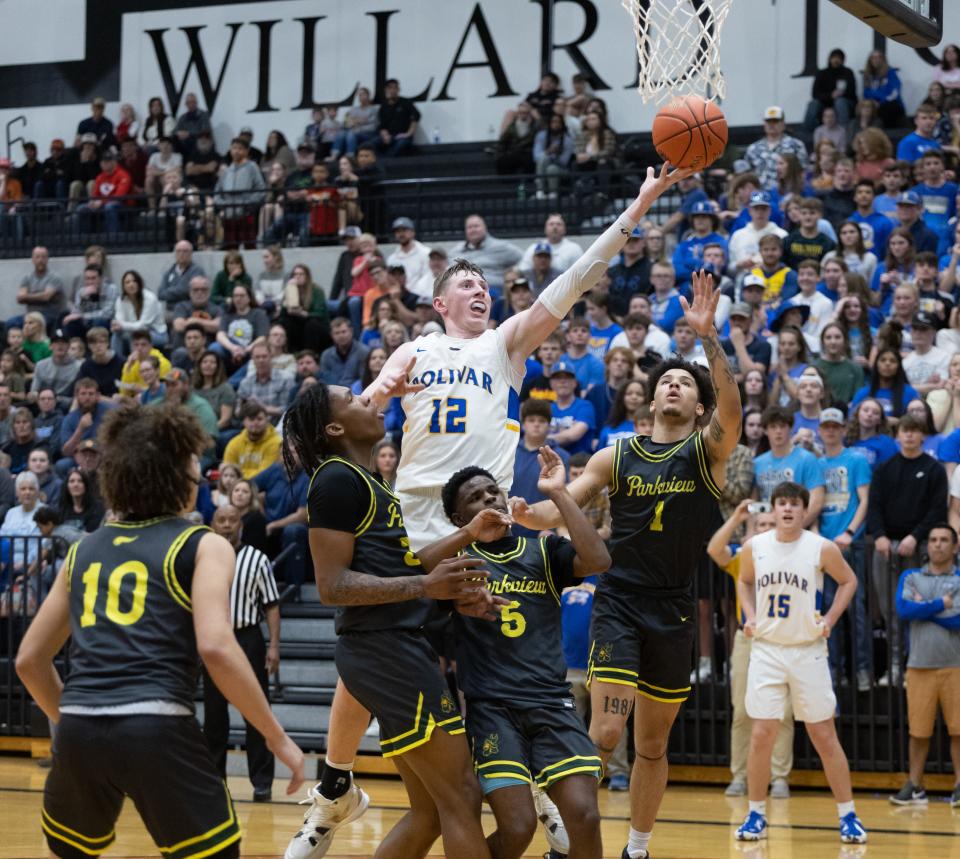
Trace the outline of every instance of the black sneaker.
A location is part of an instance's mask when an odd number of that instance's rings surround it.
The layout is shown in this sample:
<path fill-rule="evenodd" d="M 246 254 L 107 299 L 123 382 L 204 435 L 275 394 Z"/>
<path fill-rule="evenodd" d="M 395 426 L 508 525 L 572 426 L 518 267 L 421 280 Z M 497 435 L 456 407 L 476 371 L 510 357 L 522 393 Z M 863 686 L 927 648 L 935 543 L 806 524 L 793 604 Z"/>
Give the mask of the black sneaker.
<path fill-rule="evenodd" d="M 621 859 L 634 859 L 634 857 L 631 857 L 626 846 L 625 846 L 621 855 Z M 650 859 L 650 855 L 648 851 L 644 851 L 639 859 Z"/>
<path fill-rule="evenodd" d="M 908 780 L 900 790 L 896 794 L 889 797 L 889 801 L 893 804 L 899 806 L 917 806 L 924 807 L 928 805 L 928 798 L 924 789 L 916 787 Z"/>

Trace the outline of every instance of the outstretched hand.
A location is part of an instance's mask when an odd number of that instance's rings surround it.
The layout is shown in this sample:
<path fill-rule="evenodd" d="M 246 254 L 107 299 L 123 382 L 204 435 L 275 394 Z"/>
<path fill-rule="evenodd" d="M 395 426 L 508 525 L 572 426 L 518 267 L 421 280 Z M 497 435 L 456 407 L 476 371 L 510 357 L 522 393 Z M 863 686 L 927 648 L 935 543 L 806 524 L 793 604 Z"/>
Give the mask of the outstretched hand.
<path fill-rule="evenodd" d="M 544 445 L 539 448 L 538 459 L 541 468 L 536 489 L 546 496 L 555 491 L 563 490 L 566 485 L 566 473 L 562 459 L 551 447 Z"/>
<path fill-rule="evenodd" d="M 383 373 L 378 380 L 377 385 L 371 394 L 380 402 L 385 402 L 393 397 L 399 397 L 409 393 L 413 393 L 424 389 L 424 384 L 409 384 L 408 378 L 416 363 L 416 357 L 412 355 L 406 366 Z"/>
<path fill-rule="evenodd" d="M 642 185 L 638 196 L 645 199 L 655 199 L 679 181 L 697 173 L 697 168 L 679 168 L 671 170 L 671 165 L 667 162 L 661 166 L 658 174 L 654 167 L 648 167 L 645 180 Z"/>
<path fill-rule="evenodd" d="M 686 321 L 701 338 L 707 336 L 715 331 L 714 322 L 720 295 L 720 288 L 714 289 L 712 275 L 701 270 L 693 273 L 691 278 L 693 299 L 692 305 L 681 295 L 680 300 Z"/>

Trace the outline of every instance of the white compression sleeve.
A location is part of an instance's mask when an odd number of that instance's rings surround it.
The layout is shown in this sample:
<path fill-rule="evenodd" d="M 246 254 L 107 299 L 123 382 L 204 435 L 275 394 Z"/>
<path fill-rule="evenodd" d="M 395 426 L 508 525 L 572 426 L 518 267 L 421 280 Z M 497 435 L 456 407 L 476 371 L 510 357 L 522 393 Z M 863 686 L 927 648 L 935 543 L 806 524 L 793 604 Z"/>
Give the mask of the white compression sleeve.
<path fill-rule="evenodd" d="M 558 319 L 563 319 L 573 306 L 590 290 L 598 283 L 606 270 L 610 261 L 623 248 L 636 225 L 624 213 L 602 234 L 594 241 L 573 266 L 553 281 L 541 294 L 538 299 L 552 316 Z"/>

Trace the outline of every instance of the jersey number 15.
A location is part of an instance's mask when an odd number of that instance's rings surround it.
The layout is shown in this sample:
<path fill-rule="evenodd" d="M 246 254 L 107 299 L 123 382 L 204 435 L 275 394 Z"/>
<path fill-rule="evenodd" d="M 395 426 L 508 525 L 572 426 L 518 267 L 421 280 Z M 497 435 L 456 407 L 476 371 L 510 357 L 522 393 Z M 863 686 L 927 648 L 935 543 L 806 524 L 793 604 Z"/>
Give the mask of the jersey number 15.
<path fill-rule="evenodd" d="M 449 397 L 444 399 L 432 399 L 432 412 L 429 425 L 429 433 L 464 433 L 466 428 L 467 402 L 464 398 Z"/>

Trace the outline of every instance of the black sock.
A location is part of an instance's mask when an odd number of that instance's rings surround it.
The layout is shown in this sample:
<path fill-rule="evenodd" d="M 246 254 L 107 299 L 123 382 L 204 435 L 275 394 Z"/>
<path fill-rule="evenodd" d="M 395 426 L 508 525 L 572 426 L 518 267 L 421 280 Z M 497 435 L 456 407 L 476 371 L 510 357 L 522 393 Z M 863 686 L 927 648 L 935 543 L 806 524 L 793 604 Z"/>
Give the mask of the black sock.
<path fill-rule="evenodd" d="M 322 766 L 321 777 L 319 786 L 321 795 L 327 799 L 334 800 L 346 794 L 351 784 L 351 772 L 331 766 L 325 761 Z"/>

